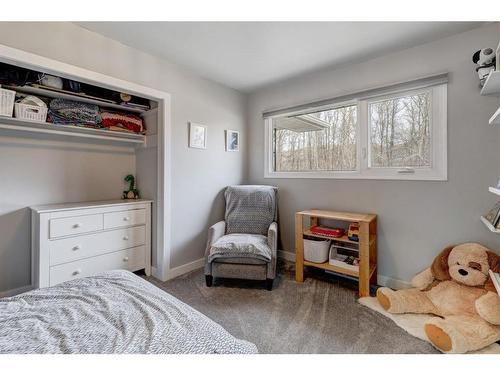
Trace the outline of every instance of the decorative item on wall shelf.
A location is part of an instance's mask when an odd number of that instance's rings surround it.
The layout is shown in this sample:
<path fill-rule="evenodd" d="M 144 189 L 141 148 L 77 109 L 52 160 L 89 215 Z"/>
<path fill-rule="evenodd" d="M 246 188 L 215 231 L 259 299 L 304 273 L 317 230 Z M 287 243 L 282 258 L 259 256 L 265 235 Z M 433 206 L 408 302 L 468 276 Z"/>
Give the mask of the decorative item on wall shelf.
<path fill-rule="evenodd" d="M 484 48 L 477 51 L 473 54 L 472 61 L 477 65 L 476 70 L 479 77 L 480 82 L 480 86 L 483 87 L 484 83 L 485 83 L 486 79 L 491 72 L 495 70 L 496 62 L 496 58 L 495 51 L 491 48 Z"/>
<path fill-rule="evenodd" d="M 499 220 L 500 222 L 500 201 L 498 201 L 493 208 L 489 210 L 487 214 L 483 217 L 489 222 L 490 222 L 493 227 L 497 229 L 500 229 Z"/>
<path fill-rule="evenodd" d="M 238 131 L 230 130 L 226 130 L 226 151 L 235 152 L 239 151 L 239 133 Z"/>
<path fill-rule="evenodd" d="M 191 122 L 189 124 L 189 147 L 194 148 L 203 149 L 207 149 L 207 127 L 203 125 Z"/>
<path fill-rule="evenodd" d="M 139 199 L 139 191 L 136 187 L 135 182 L 135 178 L 132 174 L 128 174 L 124 179 L 125 182 L 130 183 L 129 188 L 128 190 L 123 191 L 122 198 L 123 199 Z"/>

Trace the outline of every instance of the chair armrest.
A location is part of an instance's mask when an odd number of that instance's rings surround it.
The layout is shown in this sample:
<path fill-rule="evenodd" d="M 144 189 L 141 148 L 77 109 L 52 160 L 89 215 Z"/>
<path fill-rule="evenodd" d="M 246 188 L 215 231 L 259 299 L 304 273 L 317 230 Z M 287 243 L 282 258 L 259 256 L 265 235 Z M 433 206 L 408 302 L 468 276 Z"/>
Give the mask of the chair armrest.
<path fill-rule="evenodd" d="M 276 222 L 274 222 L 269 226 L 267 238 L 268 244 L 268 245 L 272 251 L 273 255 L 275 255 L 277 251 L 278 231 L 278 226 Z"/>
<path fill-rule="evenodd" d="M 212 245 L 221 237 L 225 234 L 225 232 L 226 226 L 225 221 L 220 221 L 210 227 L 208 231 L 208 237 L 207 241 L 206 254 L 208 254 Z"/>

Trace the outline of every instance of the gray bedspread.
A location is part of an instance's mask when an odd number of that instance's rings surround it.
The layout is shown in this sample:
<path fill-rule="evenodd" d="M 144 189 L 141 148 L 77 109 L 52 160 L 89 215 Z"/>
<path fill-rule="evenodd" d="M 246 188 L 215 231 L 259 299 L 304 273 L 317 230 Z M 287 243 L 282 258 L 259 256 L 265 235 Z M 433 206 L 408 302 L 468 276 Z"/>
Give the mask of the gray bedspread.
<path fill-rule="evenodd" d="M 236 339 L 220 326 L 199 312 L 139 277 L 127 271 L 110 271 L 94 277 L 83 278 L 63 283 L 53 287 L 35 290 L 18 296 L 0 299 L 0 353 L 243 353 L 257 353 L 255 345 L 245 341 Z"/>

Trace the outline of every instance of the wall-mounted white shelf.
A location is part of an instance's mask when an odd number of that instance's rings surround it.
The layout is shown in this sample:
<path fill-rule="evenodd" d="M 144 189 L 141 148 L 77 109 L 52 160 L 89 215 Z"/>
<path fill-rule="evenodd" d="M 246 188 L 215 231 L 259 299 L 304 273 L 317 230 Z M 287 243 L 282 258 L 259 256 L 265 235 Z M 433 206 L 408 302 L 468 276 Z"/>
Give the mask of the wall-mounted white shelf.
<path fill-rule="evenodd" d="M 491 72 L 486 80 L 484 85 L 482 89 L 481 90 L 481 95 L 487 95 L 500 96 L 500 71 L 495 70 Z"/>
<path fill-rule="evenodd" d="M 114 142 L 118 142 L 140 144 L 144 144 L 146 139 L 145 135 L 91 128 L 69 125 L 62 125 L 42 122 L 23 120 L 16 118 L 4 117 L 0 117 L 0 129 L 22 132 L 33 133 L 41 133 L 64 136 L 100 139 Z"/>
<path fill-rule="evenodd" d="M 500 107 L 499 107 L 494 114 L 493 114 L 489 120 L 489 124 L 492 125 L 500 124 Z"/>
<path fill-rule="evenodd" d="M 143 113 L 147 111 L 146 109 L 135 108 L 113 103 L 109 101 L 81 94 L 66 92 L 60 90 L 56 91 L 39 87 L 25 86 L 11 86 L 3 85 L 4 88 L 27 94 L 41 96 L 51 98 L 60 98 L 98 105 L 99 107 L 135 113 Z"/>
<path fill-rule="evenodd" d="M 495 195 L 500 195 L 500 189 L 493 187 L 489 187 L 489 191 L 492 193 L 497 194 Z"/>
<path fill-rule="evenodd" d="M 482 216 L 481 215 L 481 220 L 490 231 L 496 233 L 500 233 L 500 229 L 496 229 L 489 221 Z"/>

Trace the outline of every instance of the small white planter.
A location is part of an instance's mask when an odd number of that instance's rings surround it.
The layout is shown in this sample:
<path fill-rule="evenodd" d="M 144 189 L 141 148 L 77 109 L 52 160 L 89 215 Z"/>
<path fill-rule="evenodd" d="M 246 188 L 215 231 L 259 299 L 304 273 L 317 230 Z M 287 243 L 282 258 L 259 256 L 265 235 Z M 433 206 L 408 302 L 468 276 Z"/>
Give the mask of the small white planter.
<path fill-rule="evenodd" d="M 314 240 L 304 239 L 304 259 L 311 262 L 316 263 L 324 263 L 328 261 L 329 255 L 329 250 L 330 240 Z"/>

